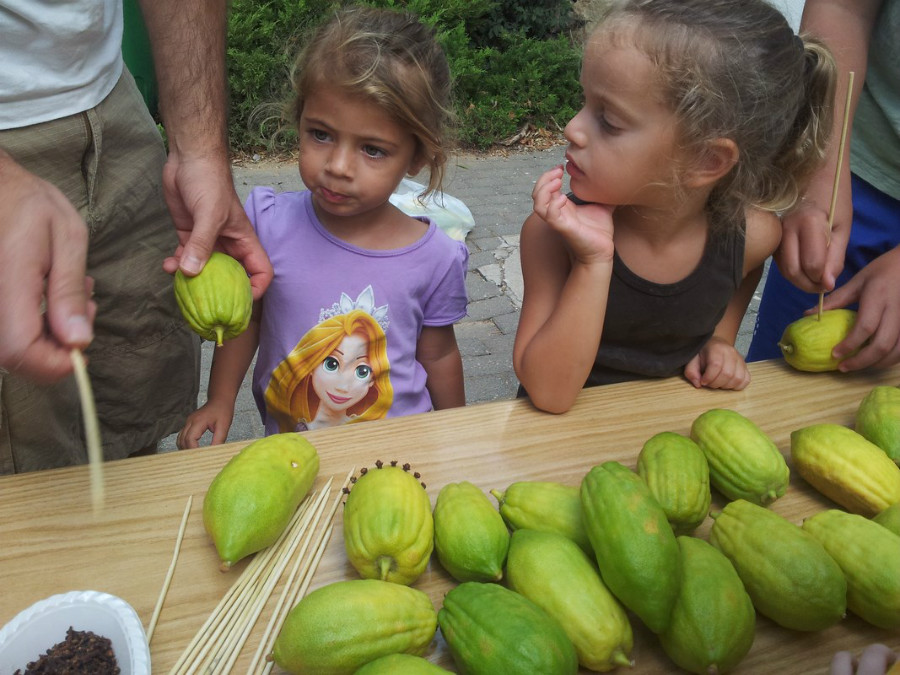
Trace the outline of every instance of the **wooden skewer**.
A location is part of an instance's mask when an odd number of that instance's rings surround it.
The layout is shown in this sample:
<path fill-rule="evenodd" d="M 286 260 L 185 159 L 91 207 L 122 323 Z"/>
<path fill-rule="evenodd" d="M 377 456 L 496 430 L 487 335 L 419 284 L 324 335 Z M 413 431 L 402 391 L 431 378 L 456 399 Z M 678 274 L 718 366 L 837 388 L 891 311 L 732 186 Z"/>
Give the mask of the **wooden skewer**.
<path fill-rule="evenodd" d="M 189 673 L 196 672 L 199 663 L 204 659 L 224 628 L 231 613 L 241 607 L 246 597 L 245 591 L 252 586 L 262 562 L 262 557 L 255 557 L 247 567 L 242 575 L 229 590 L 195 636 L 171 671 L 169 675 L 182 675 Z"/>
<path fill-rule="evenodd" d="M 297 523 L 307 517 L 308 501 L 305 501 L 294 515 L 291 521 L 274 544 L 256 555 L 198 632 L 171 672 L 176 673 L 195 673 L 216 654 L 208 655 L 218 645 L 223 635 L 227 637 L 233 617 L 241 612 L 257 591 L 259 577 L 266 572 L 267 567 L 274 553 L 278 549 Z"/>
<path fill-rule="evenodd" d="M 83 355 L 80 349 L 74 347 L 70 353 L 80 399 L 84 424 L 90 475 L 90 487 L 92 504 L 95 515 L 103 509 L 105 498 L 105 491 L 103 477 L 103 458 L 98 419 L 90 381 Z"/>
<path fill-rule="evenodd" d="M 255 653 L 248 668 L 248 675 L 256 673 L 260 663 L 266 654 L 271 650 L 270 639 L 276 625 L 280 625 L 282 609 L 285 605 L 287 599 L 290 595 L 290 591 L 304 561 L 311 537 L 305 540 L 300 552 L 297 557 L 287 580 Z"/>
<path fill-rule="evenodd" d="M 835 213 L 839 182 L 848 128 L 849 116 L 854 80 L 854 71 L 850 71 L 842 126 L 838 151 L 838 154 L 827 225 L 827 244 L 830 245 L 834 217 Z M 824 299 L 824 291 L 819 293 L 819 298 L 817 319 L 821 321 Z"/>
<path fill-rule="evenodd" d="M 266 577 L 262 580 L 260 592 L 253 598 L 249 611 L 244 615 L 222 650 L 222 660 L 227 657 L 226 666 L 217 672 L 230 672 L 240 652 L 265 605 L 268 601 L 289 560 L 306 532 L 312 532 L 314 525 L 310 528 L 310 523 L 316 523 L 321 515 L 324 505 L 324 499 L 328 494 L 324 489 L 312 508 L 315 515 L 311 519 L 306 519 L 296 533 L 291 536 L 290 541 L 284 550 L 279 550 L 273 558 L 273 565 Z"/>
<path fill-rule="evenodd" d="M 289 561 L 302 542 L 302 548 L 289 579 L 285 583 L 279 605 L 270 621 L 249 672 L 255 672 L 274 626 L 279 625 L 278 617 L 283 621 L 282 604 L 297 594 L 295 579 L 304 582 L 299 594 L 305 593 L 333 529 L 330 524 L 342 499 L 343 491 L 354 474 L 355 469 L 349 472 L 341 490 L 329 509 L 326 509 L 326 499 L 329 494 L 333 478 L 329 479 L 325 486 L 314 499 L 312 493 L 300 506 L 288 525 L 274 544 L 256 555 L 235 584 L 231 587 L 182 654 L 170 673 L 230 672 Z M 326 511 L 329 528 L 316 539 L 313 535 Z M 311 543 L 314 556 L 312 561 L 305 559 Z M 297 577 L 302 562 L 302 573 Z"/>
<path fill-rule="evenodd" d="M 288 612 L 292 609 L 301 593 L 297 591 L 295 580 L 302 583 L 306 579 L 312 576 L 310 569 L 314 572 L 321 557 L 320 549 L 324 549 L 323 538 L 327 541 L 331 533 L 330 528 L 325 535 L 321 535 L 314 550 L 317 554 L 312 562 L 306 560 L 306 553 L 311 537 L 306 540 L 285 584 L 281 594 L 249 667 L 247 673 L 251 675 L 257 672 L 259 665 L 267 655 L 271 653 L 276 635 L 275 628 L 282 625 Z M 328 512 L 326 522 L 331 523 L 342 498 L 343 494 L 343 488 L 347 486 L 355 472 L 355 467 L 348 474 Z M 300 564 L 305 562 L 304 567 L 300 569 Z M 329 487 L 332 479 L 329 479 Z"/>
<path fill-rule="evenodd" d="M 174 666 L 170 671 L 170 675 L 189 672 L 188 665 L 198 658 L 196 650 L 209 642 L 211 630 L 217 635 L 220 631 L 218 627 L 223 617 L 229 613 L 232 607 L 255 578 L 268 557 L 264 555 L 256 555 L 250 562 L 241 575 L 229 589 L 197 632 Z M 304 504 L 295 516 L 290 526 L 296 521 L 305 510 Z M 281 534 L 280 542 L 284 537 L 287 530 Z M 202 650 L 200 656 L 205 655 L 206 651 Z M 262 553 L 270 553 L 271 549 Z"/>
<path fill-rule="evenodd" d="M 170 673 L 219 672 L 230 671 L 288 561 L 312 522 L 318 522 L 324 509 L 326 493 L 331 484 L 330 479 L 324 489 L 314 501 L 311 494 L 300 506 L 288 525 L 274 544 L 256 555 L 189 644 Z"/>
<path fill-rule="evenodd" d="M 251 661 L 248 673 L 254 673 L 266 650 L 269 638 L 278 622 L 278 617 L 301 566 L 304 562 L 314 529 L 318 526 L 318 522 L 322 512 L 321 506 L 325 503 L 321 503 L 320 507 L 317 511 L 316 520 L 309 529 L 283 588 L 269 622 L 266 627 L 257 649 Z M 329 479 L 328 487 L 330 487 L 331 479 Z"/>
<path fill-rule="evenodd" d="M 169 587 L 172 579 L 183 539 L 189 514 L 191 509 L 193 496 L 192 495 L 188 498 L 177 536 L 173 556 L 158 599 L 147 630 L 147 636 L 148 644 L 151 642 L 160 613 Z"/>
<path fill-rule="evenodd" d="M 313 577 L 320 560 L 333 532 L 334 526 L 330 525 L 320 541 L 316 550 L 312 564 L 303 578 L 303 583 L 293 600 L 295 605 L 304 597 Z"/>
<path fill-rule="evenodd" d="M 290 610 L 299 600 L 305 594 L 310 582 L 313 577 L 333 532 L 334 526 L 330 524 L 318 543 L 315 552 L 313 560 L 307 564 L 302 576 L 304 580 L 303 584 L 287 609 Z M 274 660 L 268 655 L 262 671 L 263 675 L 268 675 L 274 667 Z"/>

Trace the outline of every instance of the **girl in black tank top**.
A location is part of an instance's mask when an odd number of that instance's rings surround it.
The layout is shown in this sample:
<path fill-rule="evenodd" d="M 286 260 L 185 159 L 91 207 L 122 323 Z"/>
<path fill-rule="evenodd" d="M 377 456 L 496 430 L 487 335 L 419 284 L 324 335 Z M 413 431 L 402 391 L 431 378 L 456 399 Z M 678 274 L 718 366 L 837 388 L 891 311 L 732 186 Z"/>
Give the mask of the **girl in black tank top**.
<path fill-rule="evenodd" d="M 780 222 L 776 213 L 791 206 L 820 159 L 830 125 L 830 97 L 835 78 L 834 59 L 821 43 L 795 36 L 782 14 L 762 0 L 631 0 L 614 8 L 586 41 L 581 79 L 585 105 L 566 126 L 566 163 L 539 177 L 533 192 L 534 212 L 525 222 L 520 240 L 525 293 L 513 357 L 518 378 L 536 406 L 555 413 L 569 409 L 582 387 L 644 378 L 682 375 L 694 387 L 741 389 L 749 385 L 749 370 L 733 343 L 765 262 L 780 242 Z M 572 200 L 562 191 L 566 173 Z"/>

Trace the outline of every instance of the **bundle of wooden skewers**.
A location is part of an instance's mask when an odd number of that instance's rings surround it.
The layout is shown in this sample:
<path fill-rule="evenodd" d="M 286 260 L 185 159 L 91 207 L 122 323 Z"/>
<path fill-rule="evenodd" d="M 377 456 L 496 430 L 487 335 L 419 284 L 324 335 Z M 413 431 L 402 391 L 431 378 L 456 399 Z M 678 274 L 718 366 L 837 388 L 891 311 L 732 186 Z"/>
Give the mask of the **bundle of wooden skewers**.
<path fill-rule="evenodd" d="M 247 671 L 250 675 L 270 673 L 274 665 L 268 658 L 279 630 L 289 612 L 306 593 L 332 533 L 332 522 L 346 487 L 353 473 L 352 469 L 328 506 L 328 498 L 332 492 L 333 477 L 329 479 L 320 491 L 310 493 L 303 501 L 287 527 L 275 543 L 255 555 L 194 636 L 170 671 L 170 675 L 184 675 L 192 673 L 230 673 L 234 667 L 275 588 L 284 577 L 282 589 Z M 151 641 L 176 563 L 191 505 L 190 499 L 184 513 L 171 564 L 147 631 L 147 639 Z"/>

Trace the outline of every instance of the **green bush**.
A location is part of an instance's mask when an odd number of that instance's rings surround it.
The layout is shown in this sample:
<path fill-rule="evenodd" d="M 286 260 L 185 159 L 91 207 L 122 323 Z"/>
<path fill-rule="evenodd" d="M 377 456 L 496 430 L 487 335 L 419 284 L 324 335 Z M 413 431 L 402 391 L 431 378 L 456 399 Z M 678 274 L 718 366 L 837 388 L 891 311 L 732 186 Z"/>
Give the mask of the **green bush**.
<path fill-rule="evenodd" d="M 454 80 L 454 104 L 459 126 L 457 134 L 462 147 L 484 149 L 510 136 L 526 125 L 555 128 L 564 124 L 577 108 L 581 97 L 577 81 L 581 46 L 570 37 L 574 24 L 570 0 L 542 0 L 538 2 L 513 2 L 509 0 L 370 0 L 365 4 L 408 9 L 434 28 L 446 52 Z M 240 152 L 291 150 L 297 138 L 282 116 L 284 104 L 290 97 L 289 71 L 306 31 L 343 2 L 336 0 L 231 0 L 228 29 L 227 67 L 230 102 L 229 132 L 233 150 Z"/>
<path fill-rule="evenodd" d="M 257 0 L 232 0 L 228 20 L 228 38 L 226 58 L 229 98 L 229 135 L 233 148 L 238 151 L 248 151 L 271 145 L 277 131 L 282 106 L 290 92 L 289 71 L 303 31 L 334 4 L 329 0 L 270 0 L 264 3 Z"/>
<path fill-rule="evenodd" d="M 487 46 L 508 33 L 519 34 L 525 37 L 540 39 L 566 33 L 572 26 L 573 21 L 571 8 L 572 2 L 560 2 L 560 0 L 533 0 L 529 3 L 518 0 L 498 0 L 484 18 L 474 26 L 471 35 L 474 42 L 480 46 Z"/>
<path fill-rule="evenodd" d="M 471 68 L 457 72 L 455 82 L 457 100 L 461 104 L 459 134 L 462 144 L 483 149 L 510 136 L 527 124 L 543 127 L 560 128 L 576 113 L 581 97 L 578 81 L 580 57 L 565 36 L 540 40 L 513 33 L 504 33 L 497 38 L 498 48 L 484 48 L 474 52 L 480 60 L 480 72 L 474 72 Z"/>

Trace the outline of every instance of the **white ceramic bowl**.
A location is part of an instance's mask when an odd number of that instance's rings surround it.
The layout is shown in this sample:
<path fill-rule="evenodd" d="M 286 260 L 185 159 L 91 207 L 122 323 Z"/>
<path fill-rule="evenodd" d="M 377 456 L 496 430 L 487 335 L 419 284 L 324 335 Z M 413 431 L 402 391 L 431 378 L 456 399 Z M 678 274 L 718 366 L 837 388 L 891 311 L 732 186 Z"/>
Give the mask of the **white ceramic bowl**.
<path fill-rule="evenodd" d="M 36 603 L 22 611 L 0 630 L 0 673 L 13 673 L 17 669 L 24 670 L 28 663 L 36 660 L 54 645 L 65 640 L 69 626 L 79 631 L 89 631 L 110 640 L 122 675 L 150 675 L 150 652 L 144 629 L 136 612 L 127 602 L 113 595 L 95 591 L 74 591 L 52 596 Z"/>

